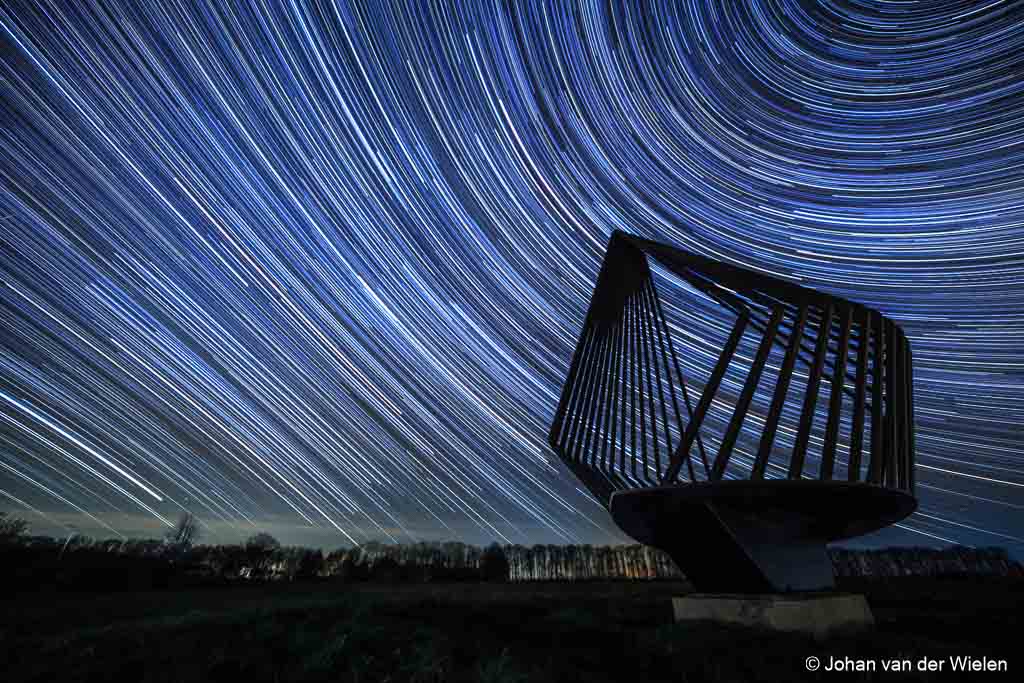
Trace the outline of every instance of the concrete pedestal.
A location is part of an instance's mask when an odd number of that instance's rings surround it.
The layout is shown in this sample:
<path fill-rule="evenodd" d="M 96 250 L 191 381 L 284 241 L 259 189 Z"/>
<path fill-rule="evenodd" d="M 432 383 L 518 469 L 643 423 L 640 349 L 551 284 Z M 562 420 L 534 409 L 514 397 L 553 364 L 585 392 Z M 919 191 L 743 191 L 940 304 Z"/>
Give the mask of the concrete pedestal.
<path fill-rule="evenodd" d="M 839 633 L 859 632 L 873 627 L 874 620 L 864 596 L 851 594 L 819 593 L 798 595 L 766 594 L 762 595 L 696 594 L 673 598 L 673 609 L 676 622 L 694 622 L 701 621 L 760 628 L 778 631 L 804 633 L 820 639 Z"/>

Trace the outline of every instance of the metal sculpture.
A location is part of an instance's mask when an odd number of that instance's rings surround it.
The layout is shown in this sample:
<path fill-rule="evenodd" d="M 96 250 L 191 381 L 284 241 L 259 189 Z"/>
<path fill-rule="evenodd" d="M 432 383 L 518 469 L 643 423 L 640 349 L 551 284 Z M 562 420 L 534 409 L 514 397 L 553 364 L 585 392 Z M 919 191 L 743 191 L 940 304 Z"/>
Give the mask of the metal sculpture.
<path fill-rule="evenodd" d="M 900 327 L 879 313 L 853 302 L 617 231 L 610 240 L 548 438 L 552 447 L 625 532 L 641 542 L 665 550 L 699 591 L 734 593 L 829 589 L 834 581 L 825 543 L 870 532 L 903 519 L 915 510 L 913 400 L 910 345 Z M 701 364 L 686 353 L 692 344 L 673 341 L 693 332 L 668 320 L 647 257 L 734 321 L 701 387 L 683 372 Z M 700 321 L 710 330 L 716 322 L 707 315 Z"/>

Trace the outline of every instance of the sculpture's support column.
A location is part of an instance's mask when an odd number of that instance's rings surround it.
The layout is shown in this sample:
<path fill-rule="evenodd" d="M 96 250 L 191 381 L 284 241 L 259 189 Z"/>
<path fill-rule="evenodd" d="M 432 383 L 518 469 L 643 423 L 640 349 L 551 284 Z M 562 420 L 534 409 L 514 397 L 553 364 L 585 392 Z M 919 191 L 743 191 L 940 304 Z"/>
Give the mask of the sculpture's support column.
<path fill-rule="evenodd" d="M 618 527 L 641 542 L 665 551 L 699 592 L 760 594 L 833 590 L 835 583 L 826 543 L 867 532 L 907 516 L 917 506 L 913 497 L 902 492 L 860 484 L 798 480 L 708 482 L 614 492 L 609 508 Z"/>
<path fill-rule="evenodd" d="M 808 521 L 791 513 L 768 509 L 753 514 L 726 505 L 703 501 L 695 501 L 681 512 L 687 519 L 700 522 L 692 527 L 691 537 L 677 536 L 678 543 L 665 542 L 662 547 L 696 588 L 703 592 L 755 593 L 829 590 L 834 588 L 833 569 L 826 550 L 826 539 L 810 532 Z"/>

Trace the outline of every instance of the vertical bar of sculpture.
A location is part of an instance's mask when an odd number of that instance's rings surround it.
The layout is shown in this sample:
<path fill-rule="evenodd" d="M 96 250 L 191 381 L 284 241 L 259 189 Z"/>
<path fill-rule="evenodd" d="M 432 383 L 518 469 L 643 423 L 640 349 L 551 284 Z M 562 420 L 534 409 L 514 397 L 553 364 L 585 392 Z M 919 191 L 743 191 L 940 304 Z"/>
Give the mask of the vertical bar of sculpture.
<path fill-rule="evenodd" d="M 790 333 L 789 344 L 777 380 L 775 390 L 763 430 L 758 452 L 751 474 L 751 479 L 759 479 L 763 478 L 772 449 L 783 407 L 788 391 L 792 373 L 799 351 L 808 314 L 808 308 L 805 303 L 799 307 L 797 318 Z"/>
<path fill-rule="evenodd" d="M 733 414 L 714 462 L 712 479 L 717 480 L 721 479 L 725 471 L 727 464 L 760 378 L 772 346 L 783 312 L 782 307 L 776 307 L 772 313 L 739 398 L 734 408 Z"/>
<path fill-rule="evenodd" d="M 908 485 L 907 490 L 913 493 L 915 485 L 915 471 L 914 467 L 915 449 L 914 407 L 913 370 L 912 351 L 908 342 L 907 351 L 906 374 L 906 382 L 908 398 L 908 407 L 907 422 L 906 426 L 908 431 Z"/>
<path fill-rule="evenodd" d="M 673 364 L 681 388 L 689 419 L 693 419 L 693 409 L 685 379 L 682 373 L 674 345 L 654 282 L 653 278 L 649 281 L 651 292 L 658 311 L 658 317 L 664 330 Z M 710 471 L 702 438 L 698 432 L 697 441 L 698 447 L 704 466 L 706 476 L 710 476 Z M 687 453 L 686 462 L 691 481 L 697 481 L 691 459 Z M 683 421 L 679 420 L 680 439 L 684 431 Z"/>
<path fill-rule="evenodd" d="M 671 377 L 671 372 L 665 340 L 662 334 L 662 327 L 664 322 L 660 317 L 653 287 L 649 286 L 645 290 L 655 321 L 655 328 L 657 335 L 658 348 L 661 352 L 661 364 L 665 371 L 665 375 L 673 408 L 677 426 L 682 434 L 683 425 L 682 418 L 674 386 Z M 665 413 L 666 405 L 662 396 L 663 415 L 666 427 L 666 451 L 669 455 L 673 452 L 669 419 Z M 658 472 L 659 481 L 663 474 L 659 465 Z M 652 285 L 654 281 L 649 281 L 648 285 Z M 661 384 L 659 375 L 659 389 Z M 691 471 L 691 482 L 693 477 Z"/>
<path fill-rule="evenodd" d="M 646 390 L 649 412 L 651 431 L 651 443 L 653 447 L 655 474 L 656 479 L 660 477 L 660 449 L 657 424 L 657 412 L 655 408 L 654 386 L 652 380 L 652 365 L 654 361 L 654 351 L 651 347 L 652 341 L 649 337 L 649 324 L 642 288 L 637 293 L 637 305 L 639 316 L 642 353 L 645 368 Z M 645 459 L 645 479 L 650 477 Z"/>
<path fill-rule="evenodd" d="M 910 485 L 911 459 L 910 442 L 910 388 L 908 372 L 909 360 L 909 343 L 904 333 L 900 330 L 901 366 L 901 377 L 897 380 L 901 388 L 900 392 L 902 397 L 902 408 L 900 424 L 901 432 L 901 443 L 903 450 L 903 466 L 904 476 L 900 489 L 907 490 Z"/>
<path fill-rule="evenodd" d="M 618 395 L 619 391 L 622 349 L 624 334 L 624 314 L 620 309 L 616 327 L 616 334 L 613 365 L 611 374 L 610 397 L 611 406 L 610 433 L 610 451 L 607 449 L 603 451 L 601 469 L 609 472 L 609 458 L 611 463 L 610 469 L 614 471 L 615 456 L 617 445 L 618 410 L 619 406 Z"/>
<path fill-rule="evenodd" d="M 626 432 L 627 418 L 626 414 L 627 402 L 626 395 L 629 387 L 628 368 L 631 356 L 628 346 L 629 337 L 628 312 L 623 301 L 622 320 L 622 350 L 623 356 L 620 369 L 621 389 L 621 411 L 620 416 L 621 446 L 619 454 L 619 471 L 622 476 L 626 476 L 625 460 L 627 449 L 627 436 Z"/>
<path fill-rule="evenodd" d="M 595 435 L 595 420 L 600 408 L 600 395 L 602 384 L 601 377 L 606 357 L 607 336 L 599 324 L 597 328 L 598 342 L 594 368 L 591 381 L 591 390 L 588 397 L 584 421 L 585 428 L 582 437 L 581 443 L 574 458 L 586 465 L 590 449 L 590 445 Z"/>
<path fill-rule="evenodd" d="M 901 401 L 900 437 L 902 450 L 903 478 L 900 488 L 904 490 L 908 489 L 910 485 L 911 457 L 910 446 L 910 391 L 908 374 L 909 356 L 909 343 L 904 333 L 899 330 L 901 358 L 901 372 L 897 382 L 900 387 Z"/>
<path fill-rule="evenodd" d="M 892 328 L 893 354 L 892 363 L 893 377 L 891 383 L 893 390 L 892 397 L 893 401 L 892 412 L 893 416 L 894 448 L 894 460 L 895 464 L 893 482 L 896 487 L 901 489 L 905 486 L 906 475 L 904 467 L 904 457 L 905 449 L 903 441 L 903 428 L 904 398 L 902 388 L 903 366 L 903 344 L 898 330 L 894 324 Z"/>
<path fill-rule="evenodd" d="M 876 313 L 873 316 L 873 335 L 874 343 L 872 361 L 872 404 L 871 449 L 868 469 L 867 482 L 874 484 L 881 484 L 883 438 L 884 433 L 883 416 L 883 376 L 883 367 L 885 351 L 884 321 L 880 314 Z"/>
<path fill-rule="evenodd" d="M 859 330 L 859 337 L 855 386 L 855 397 L 851 429 L 851 436 L 848 469 L 848 481 L 859 481 L 865 419 L 867 367 L 871 340 L 870 336 L 870 312 L 865 308 L 861 313 L 862 318 Z"/>
<path fill-rule="evenodd" d="M 581 364 L 589 338 L 589 325 L 585 324 L 580 339 L 574 351 L 567 379 L 563 389 L 560 401 L 549 434 L 549 440 L 562 444 L 562 436 L 566 431 L 565 421 L 572 416 L 570 409 L 574 397 L 578 392 L 578 388 L 580 384 L 577 380 Z"/>
<path fill-rule="evenodd" d="M 693 416 L 686 429 L 675 454 L 673 454 L 665 479 L 668 483 L 675 481 L 684 458 L 688 456 L 689 451 L 722 379 L 740 341 L 748 321 L 749 314 L 744 310 L 737 318 L 730 336 L 703 391 Z"/>
<path fill-rule="evenodd" d="M 585 402 L 582 423 L 583 428 L 577 436 L 577 441 L 572 460 L 579 462 L 581 458 L 585 459 L 593 433 L 593 418 L 597 401 L 596 395 L 599 390 L 599 383 L 600 371 L 605 355 L 605 348 L 607 341 L 607 336 L 601 333 L 599 326 L 595 331 L 597 342 L 595 346 L 595 355 L 592 365 L 592 369 L 588 383 L 588 390 Z"/>
<path fill-rule="evenodd" d="M 662 344 L 656 344 L 653 328 L 657 326 L 657 322 L 652 305 L 649 300 L 649 295 L 645 280 L 645 286 L 641 288 L 641 298 L 644 303 L 644 318 L 647 323 L 647 331 L 652 358 L 652 362 L 655 372 L 655 376 L 664 428 L 667 455 L 671 456 L 671 439 L 670 424 L 667 412 L 667 403 L 665 399 L 660 366 L 659 364 L 657 350 L 664 352 Z M 662 476 L 660 452 L 656 448 L 655 455 L 655 468 L 656 478 L 660 481 Z M 651 318 L 655 318 L 654 323 L 651 323 Z M 667 374 L 667 365 L 665 369 Z"/>
<path fill-rule="evenodd" d="M 898 461 L 897 414 L 899 403 L 899 399 L 896 392 L 896 379 L 898 372 L 898 352 L 894 324 L 886 325 L 885 388 L 886 442 L 886 452 L 885 466 L 883 470 L 883 481 L 886 486 L 893 486 L 898 480 Z"/>
<path fill-rule="evenodd" d="M 627 305 L 627 314 L 629 318 L 630 376 L 631 435 L 631 448 L 630 452 L 631 464 L 631 471 L 633 479 L 637 479 L 637 432 L 636 428 L 637 420 L 637 370 L 636 366 L 637 348 L 633 322 L 634 314 L 632 306 Z M 643 427 L 641 419 L 641 428 Z"/>
<path fill-rule="evenodd" d="M 649 480 L 648 437 L 644 385 L 645 364 L 641 327 L 638 295 L 634 294 L 630 307 L 634 334 L 636 354 L 634 360 L 637 366 L 636 386 L 638 394 L 640 437 L 640 451 L 642 459 L 641 466 L 644 480 Z"/>
<path fill-rule="evenodd" d="M 829 411 L 825 437 L 822 453 L 822 460 L 819 472 L 819 478 L 823 480 L 831 480 L 833 472 L 842 405 L 842 399 L 852 318 L 852 309 L 847 306 L 840 312 L 840 334 L 838 350 L 835 359 L 831 386 Z"/>
<path fill-rule="evenodd" d="M 820 380 L 827 351 L 834 306 L 830 301 L 825 310 L 818 329 L 814 359 L 805 393 L 800 422 L 790 464 L 788 475 L 789 479 L 799 479 L 802 475 L 809 435 L 812 427 L 820 384 Z"/>
<path fill-rule="evenodd" d="M 608 432 L 607 427 L 608 411 L 610 407 L 607 400 L 610 394 L 610 372 L 614 349 L 614 327 L 609 323 L 604 323 L 603 328 L 606 341 L 601 370 L 599 377 L 600 389 L 597 399 L 597 413 L 595 419 L 595 428 L 594 433 L 595 439 L 593 451 L 588 446 L 587 451 L 591 466 L 597 465 L 597 452 L 605 447 Z"/>
<path fill-rule="evenodd" d="M 601 441 L 599 445 L 599 453 L 595 451 L 595 465 L 603 471 L 607 471 L 608 452 L 614 453 L 614 425 L 613 411 L 616 405 L 617 385 L 616 364 L 618 355 L 619 339 L 621 335 L 621 322 L 616 320 L 609 330 L 609 340 L 608 361 L 605 379 L 605 391 L 602 400 L 604 407 L 601 420 Z M 599 454 L 600 465 L 597 464 Z"/>
<path fill-rule="evenodd" d="M 580 372 L 573 387 L 573 394 L 567 414 L 568 422 L 562 431 L 560 439 L 560 447 L 565 450 L 567 445 L 571 446 L 574 442 L 575 435 L 579 429 L 579 424 L 582 418 L 582 406 L 588 385 L 587 378 L 593 353 L 593 346 L 596 340 L 592 324 L 584 330 L 585 339 L 581 361 Z"/>

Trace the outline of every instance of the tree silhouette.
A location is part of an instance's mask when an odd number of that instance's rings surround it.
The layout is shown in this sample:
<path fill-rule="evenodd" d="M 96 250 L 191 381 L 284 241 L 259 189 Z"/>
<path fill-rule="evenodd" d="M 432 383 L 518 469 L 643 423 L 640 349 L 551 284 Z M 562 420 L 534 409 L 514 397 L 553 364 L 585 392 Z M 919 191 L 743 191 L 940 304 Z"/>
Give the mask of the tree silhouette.
<path fill-rule="evenodd" d="M 248 538 L 245 543 L 246 549 L 268 551 L 278 549 L 282 546 L 277 539 L 267 532 L 260 532 Z"/>
<path fill-rule="evenodd" d="M 498 543 L 492 543 L 483 551 L 480 561 L 480 573 L 482 578 L 486 581 L 502 582 L 507 580 L 509 575 L 509 562 L 503 549 Z"/>
<path fill-rule="evenodd" d="M 198 540 L 200 533 L 198 524 L 198 519 L 190 512 L 184 512 L 173 529 L 167 533 L 165 539 L 168 544 L 183 550 L 189 549 Z"/>
<path fill-rule="evenodd" d="M 12 542 L 25 534 L 28 528 L 28 523 L 24 519 L 9 516 L 7 512 L 0 512 L 0 542 Z"/>

